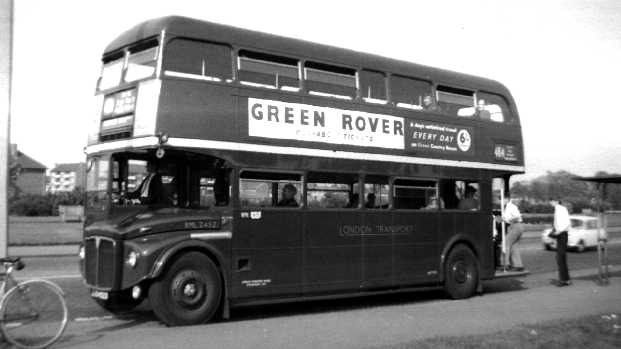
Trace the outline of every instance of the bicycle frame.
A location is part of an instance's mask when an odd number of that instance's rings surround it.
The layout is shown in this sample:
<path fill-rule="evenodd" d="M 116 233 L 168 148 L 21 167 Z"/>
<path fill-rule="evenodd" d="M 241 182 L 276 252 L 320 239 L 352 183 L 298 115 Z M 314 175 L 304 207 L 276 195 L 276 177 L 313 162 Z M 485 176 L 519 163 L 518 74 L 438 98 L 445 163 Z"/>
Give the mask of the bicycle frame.
<path fill-rule="evenodd" d="M 6 288 L 11 283 L 16 286 L 18 283 L 12 275 L 13 272 L 15 268 L 11 263 L 4 263 L 3 267 L 4 271 L 0 273 L 0 298 L 1 300 L 10 288 Z"/>

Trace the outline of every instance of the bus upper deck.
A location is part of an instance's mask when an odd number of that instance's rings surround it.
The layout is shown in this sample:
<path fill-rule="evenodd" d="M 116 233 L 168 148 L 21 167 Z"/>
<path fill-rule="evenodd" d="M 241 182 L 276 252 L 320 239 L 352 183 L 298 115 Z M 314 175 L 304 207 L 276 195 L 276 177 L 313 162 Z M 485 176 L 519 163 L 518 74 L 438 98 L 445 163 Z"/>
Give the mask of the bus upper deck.
<path fill-rule="evenodd" d="M 90 130 L 88 152 L 95 152 L 121 145 L 157 145 L 156 135 L 166 134 L 169 146 L 176 146 L 288 155 L 300 155 L 357 160 L 494 170 L 510 174 L 523 172 L 524 166 L 522 142 L 518 113 L 510 93 L 503 85 L 491 80 L 347 50 L 180 17 L 166 17 L 142 23 L 122 35 L 106 48 L 97 92 L 100 108 Z"/>

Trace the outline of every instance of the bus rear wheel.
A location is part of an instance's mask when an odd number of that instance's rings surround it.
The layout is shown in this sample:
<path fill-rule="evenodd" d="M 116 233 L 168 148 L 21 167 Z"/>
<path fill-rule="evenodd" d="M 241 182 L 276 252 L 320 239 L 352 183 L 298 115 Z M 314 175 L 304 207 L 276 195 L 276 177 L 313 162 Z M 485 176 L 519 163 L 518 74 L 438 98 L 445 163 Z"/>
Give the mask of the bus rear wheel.
<path fill-rule="evenodd" d="M 458 299 L 469 298 L 475 294 L 479 280 L 479 274 L 477 261 L 475 256 L 471 249 L 464 245 L 459 244 L 453 247 L 450 252 L 446 261 L 444 273 L 445 277 L 444 286 L 445 290 L 450 297 L 454 299 Z"/>
<path fill-rule="evenodd" d="M 162 276 L 152 284 L 149 290 L 149 299 L 154 312 L 161 321 L 170 326 L 180 326 L 200 324 L 208 321 L 213 317 L 219 306 L 222 292 L 222 286 L 217 268 L 210 258 L 199 252 L 189 252 L 178 257 L 167 269 Z"/>

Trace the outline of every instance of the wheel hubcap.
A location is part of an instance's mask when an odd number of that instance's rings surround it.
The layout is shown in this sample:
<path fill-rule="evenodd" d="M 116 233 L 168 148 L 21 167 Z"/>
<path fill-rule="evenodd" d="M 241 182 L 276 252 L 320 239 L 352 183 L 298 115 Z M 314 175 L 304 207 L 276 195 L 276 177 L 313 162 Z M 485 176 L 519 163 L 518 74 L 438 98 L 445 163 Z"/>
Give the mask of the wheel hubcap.
<path fill-rule="evenodd" d="M 208 294 L 206 284 L 200 274 L 192 270 L 188 271 L 182 271 L 175 276 L 171 285 L 171 289 L 172 297 L 177 304 L 185 308 L 196 308 L 202 305 Z"/>
<path fill-rule="evenodd" d="M 189 283 L 185 285 L 183 292 L 184 292 L 184 296 L 188 297 L 192 297 L 196 294 L 197 290 L 196 289 L 196 285 L 193 283 Z"/>
<path fill-rule="evenodd" d="M 452 270 L 453 272 L 454 280 L 458 283 L 463 283 L 467 281 L 468 277 L 467 265 L 462 261 L 457 261 L 453 266 Z"/>

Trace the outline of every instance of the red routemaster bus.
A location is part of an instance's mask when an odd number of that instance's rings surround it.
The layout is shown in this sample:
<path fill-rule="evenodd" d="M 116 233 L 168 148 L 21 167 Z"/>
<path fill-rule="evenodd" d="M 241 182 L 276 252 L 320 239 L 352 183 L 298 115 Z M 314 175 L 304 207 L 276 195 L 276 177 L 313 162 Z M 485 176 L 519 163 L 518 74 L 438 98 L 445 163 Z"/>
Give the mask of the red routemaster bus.
<path fill-rule="evenodd" d="M 98 109 L 88 138 L 86 216 L 81 252 L 83 277 L 95 301 L 112 312 L 128 310 L 148 298 L 157 317 L 170 326 L 203 323 L 217 315 L 228 317 L 230 308 L 245 305 L 404 291 L 425 287 L 443 287 L 452 298 L 467 298 L 479 290 L 482 280 L 493 278 L 495 270 L 492 234 L 495 185 L 506 190 L 510 176 L 524 171 L 523 148 L 519 116 L 512 96 L 502 84 L 491 80 L 386 58 L 182 17 L 167 17 L 146 21 L 125 32 L 106 47 L 96 93 Z"/>

